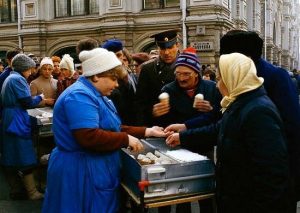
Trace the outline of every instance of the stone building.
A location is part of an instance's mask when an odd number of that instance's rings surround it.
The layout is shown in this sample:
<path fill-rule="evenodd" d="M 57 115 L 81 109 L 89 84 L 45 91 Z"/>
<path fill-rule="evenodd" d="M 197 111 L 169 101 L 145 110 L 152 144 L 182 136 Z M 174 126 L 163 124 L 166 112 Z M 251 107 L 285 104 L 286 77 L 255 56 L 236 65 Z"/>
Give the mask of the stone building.
<path fill-rule="evenodd" d="M 286 68 L 291 69 L 295 67 L 299 68 L 299 36 L 300 20 L 297 12 L 300 8 L 298 0 L 279 0 L 275 1 L 267 0 L 157 0 L 0 0 L 0 58 L 4 57 L 7 50 L 17 47 L 21 47 L 25 53 L 33 53 L 38 56 L 44 56 L 61 55 L 65 53 L 71 53 L 75 58 L 75 47 L 78 40 L 87 37 L 92 37 L 102 42 L 110 38 L 117 38 L 123 41 L 127 49 L 133 52 L 148 51 L 156 47 L 153 40 L 149 37 L 158 31 L 179 28 L 183 47 L 192 45 L 197 49 L 202 64 L 210 64 L 215 65 L 219 57 L 219 41 L 221 36 L 231 29 L 247 29 L 257 31 L 266 42 L 264 49 L 264 56 L 270 61 Z"/>

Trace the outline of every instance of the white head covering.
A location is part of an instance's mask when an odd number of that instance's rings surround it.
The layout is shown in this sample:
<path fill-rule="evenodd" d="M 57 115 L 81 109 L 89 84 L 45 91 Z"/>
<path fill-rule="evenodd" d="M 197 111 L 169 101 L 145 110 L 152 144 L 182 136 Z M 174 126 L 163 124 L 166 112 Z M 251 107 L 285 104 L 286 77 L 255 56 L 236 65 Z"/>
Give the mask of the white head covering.
<path fill-rule="evenodd" d="M 222 112 L 224 112 L 230 104 L 234 102 L 239 95 L 255 89 L 259 87 L 263 84 L 264 80 L 263 78 L 257 76 L 257 73 L 255 65 L 251 58 L 239 53 L 233 53 L 221 55 L 219 62 L 219 66 L 220 76 L 224 83 L 227 89 L 229 94 L 228 96 L 224 96 L 221 102 Z"/>
<path fill-rule="evenodd" d="M 82 63 L 83 76 L 90 76 L 104 72 L 112 69 L 120 65 L 122 65 L 121 64 L 120 60 L 116 57 L 115 53 L 114 53 L 103 48 L 95 48 L 95 49 L 88 51 L 83 51 L 79 54 L 79 58 Z"/>
<path fill-rule="evenodd" d="M 44 57 L 41 62 L 40 64 L 40 68 L 41 67 L 46 64 L 52 65 L 53 68 L 54 64 L 53 66 L 53 60 L 52 62 L 51 58 L 47 57 Z"/>
<path fill-rule="evenodd" d="M 75 71 L 74 68 L 74 61 L 73 63 L 74 59 L 68 54 L 64 54 L 66 55 L 63 55 L 63 57 L 59 65 L 61 67 L 59 68 L 64 68 L 69 70 L 71 71 L 71 75 L 72 77 Z"/>

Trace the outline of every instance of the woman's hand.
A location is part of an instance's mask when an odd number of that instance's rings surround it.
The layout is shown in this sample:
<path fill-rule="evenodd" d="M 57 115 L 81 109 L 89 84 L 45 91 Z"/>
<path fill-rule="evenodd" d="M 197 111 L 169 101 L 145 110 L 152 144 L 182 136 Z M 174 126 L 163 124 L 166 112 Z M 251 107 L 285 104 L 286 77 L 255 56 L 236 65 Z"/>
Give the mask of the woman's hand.
<path fill-rule="evenodd" d="M 206 112 L 210 112 L 213 108 L 210 103 L 209 101 L 204 100 L 201 100 L 197 101 L 195 105 L 195 109 L 199 110 L 197 111 Z"/>
<path fill-rule="evenodd" d="M 159 117 L 168 113 L 170 109 L 170 105 L 165 103 L 158 103 L 153 106 L 153 110 L 152 113 L 154 117 Z"/>
<path fill-rule="evenodd" d="M 162 127 L 154 126 L 150 128 L 146 128 L 145 135 L 145 137 L 152 137 L 150 136 L 157 137 L 166 137 L 166 133 L 165 133 L 163 128 Z"/>
<path fill-rule="evenodd" d="M 169 126 L 165 128 L 164 132 L 166 133 L 171 132 L 178 132 L 183 131 L 187 129 L 185 125 L 186 124 L 173 124 L 169 125 Z"/>
<path fill-rule="evenodd" d="M 43 100 L 46 105 L 53 106 L 55 102 L 55 99 L 51 98 L 47 98 Z"/>
<path fill-rule="evenodd" d="M 169 135 L 166 140 L 166 144 L 171 147 L 175 147 L 179 145 L 180 145 L 180 140 L 179 133 L 174 133 L 170 135 Z"/>
<path fill-rule="evenodd" d="M 134 137 L 130 135 L 128 135 L 129 141 L 129 146 L 133 153 L 134 152 L 139 152 L 143 150 L 144 148 L 142 144 L 139 139 Z"/>

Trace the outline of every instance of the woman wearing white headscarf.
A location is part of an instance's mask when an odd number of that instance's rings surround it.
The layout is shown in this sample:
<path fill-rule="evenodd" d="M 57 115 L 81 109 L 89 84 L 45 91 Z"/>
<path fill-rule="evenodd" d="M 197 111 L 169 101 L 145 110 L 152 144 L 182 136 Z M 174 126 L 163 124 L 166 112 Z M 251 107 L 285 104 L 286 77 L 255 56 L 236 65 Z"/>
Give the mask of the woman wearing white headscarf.
<path fill-rule="evenodd" d="M 264 79 L 257 77 L 255 65 L 251 59 L 239 53 L 221 55 L 219 63 L 219 70 L 217 74 L 217 85 L 223 97 L 221 102 L 223 117 L 221 121 L 217 124 L 195 129 L 186 130 L 179 133 L 173 133 L 167 139 L 167 144 L 173 147 L 179 144 L 183 147 L 193 150 L 197 150 L 206 149 L 217 142 L 216 189 L 216 196 L 218 213 L 237 212 L 249 213 L 252 212 L 277 212 L 279 213 L 288 212 L 289 174 L 288 157 L 282 121 L 276 107 L 268 97 L 262 85 Z"/>
<path fill-rule="evenodd" d="M 58 79 L 57 86 L 57 97 L 59 97 L 62 92 L 68 87 L 71 85 L 78 79 L 79 75 L 76 71 L 75 73 L 73 58 L 68 54 L 64 54 L 62 59 L 59 65 L 61 72 L 60 78 Z"/>

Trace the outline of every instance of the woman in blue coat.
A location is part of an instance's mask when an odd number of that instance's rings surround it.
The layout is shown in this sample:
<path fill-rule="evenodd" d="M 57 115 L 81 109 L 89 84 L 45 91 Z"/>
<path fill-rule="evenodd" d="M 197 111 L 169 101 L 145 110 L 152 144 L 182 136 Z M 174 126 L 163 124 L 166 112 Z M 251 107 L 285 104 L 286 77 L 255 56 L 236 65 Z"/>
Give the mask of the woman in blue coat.
<path fill-rule="evenodd" d="M 118 195 L 120 172 L 120 167 L 119 150 L 123 147 L 131 147 L 133 151 L 140 151 L 143 146 L 136 137 L 165 136 L 162 128 L 156 127 L 151 128 L 122 126 L 117 112 L 111 100 L 107 98 L 118 85 L 118 78 L 122 76 L 123 70 L 121 63 L 114 53 L 102 48 L 96 48 L 89 51 L 83 51 L 78 55 L 82 63 L 83 75 L 60 95 L 54 107 L 53 120 L 53 130 L 56 147 L 51 153 L 48 165 L 47 186 L 43 208 L 44 213 L 62 212 L 83 213 L 81 212 L 113 213 L 117 212 L 119 200 Z"/>
<path fill-rule="evenodd" d="M 0 161 L 2 165 L 6 168 L 8 182 L 11 183 L 13 178 L 18 172 L 23 174 L 23 180 L 29 199 L 40 199 L 44 196 L 36 190 L 35 184 L 32 173 L 32 169 L 37 163 L 37 159 L 31 137 L 31 125 L 29 116 L 26 109 L 36 107 L 43 99 L 42 95 L 31 97 L 29 85 L 28 85 L 26 80 L 31 73 L 32 70 L 35 69 L 35 62 L 27 56 L 23 54 L 17 54 L 12 60 L 12 64 L 13 70 L 3 83 L 1 95 L 1 100 L 3 108 L 2 114 L 1 133 L 1 137 L 2 137 Z M 11 186 L 11 197 L 14 198 L 14 194 L 15 192 L 13 187 L 14 183 L 12 183 Z M 14 174 L 8 174 L 13 170 Z"/>
<path fill-rule="evenodd" d="M 218 82 L 217 85 L 223 97 L 221 103 L 223 116 L 219 123 L 200 128 L 186 130 L 179 133 L 173 133 L 166 140 L 169 145 L 173 147 L 181 144 L 181 146 L 192 150 L 202 150 L 212 146 L 217 142 L 216 187 L 216 196 L 218 213 L 226 213 L 237 212 L 250 213 L 254 212 L 273 213 L 283 213 L 289 211 L 289 194 L 290 192 L 288 155 L 283 124 L 277 109 L 273 103 L 268 97 L 263 87 L 263 78 L 257 77 L 254 63 L 250 58 L 238 53 L 233 53 L 220 56 L 219 69 L 217 77 Z"/>

